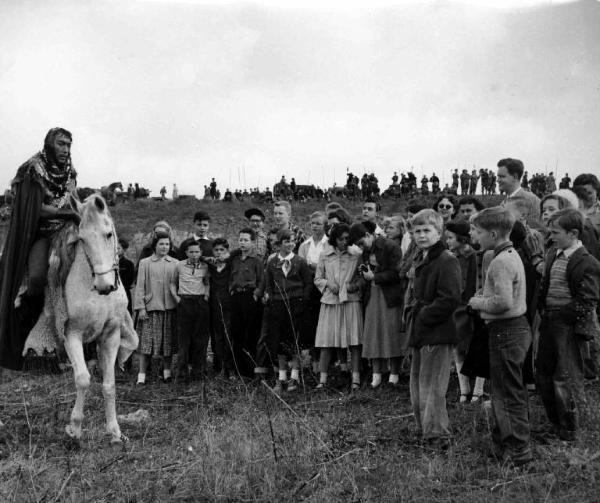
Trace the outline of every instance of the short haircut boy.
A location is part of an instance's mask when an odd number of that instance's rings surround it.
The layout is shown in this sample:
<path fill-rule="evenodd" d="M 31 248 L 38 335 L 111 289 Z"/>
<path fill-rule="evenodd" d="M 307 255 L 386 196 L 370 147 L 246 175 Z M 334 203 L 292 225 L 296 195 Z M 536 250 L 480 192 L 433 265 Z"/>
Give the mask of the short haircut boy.
<path fill-rule="evenodd" d="M 288 215 L 291 216 L 292 212 L 291 206 L 289 202 L 284 200 L 279 200 L 274 203 L 274 207 L 281 207 L 285 208 Z"/>
<path fill-rule="evenodd" d="M 238 233 L 238 235 L 243 234 L 248 234 L 250 237 L 251 241 L 255 241 L 256 237 L 256 233 L 255 232 L 252 228 L 248 227 L 243 227 Z"/>
<path fill-rule="evenodd" d="M 201 246 L 199 242 L 197 241 L 192 237 L 185 239 L 180 245 L 179 249 L 182 254 L 187 252 L 188 248 L 191 246 L 198 246 L 201 250 Z"/>
<path fill-rule="evenodd" d="M 471 223 L 475 226 L 488 231 L 497 231 L 502 236 L 509 236 L 516 220 L 512 212 L 507 208 L 499 206 L 496 206 L 491 208 L 487 208 L 471 218 Z"/>
<path fill-rule="evenodd" d="M 212 220 L 211 219 L 207 212 L 203 211 L 198 211 L 194 214 L 193 221 L 195 222 L 208 221 Z"/>
<path fill-rule="evenodd" d="M 580 238 L 583 232 L 584 224 L 584 218 L 580 211 L 570 208 L 566 208 L 558 211 L 551 216 L 548 223 L 550 225 L 556 225 L 558 226 L 567 232 L 578 231 L 578 237 Z"/>
<path fill-rule="evenodd" d="M 224 238 L 220 237 L 218 238 L 217 238 L 213 241 L 212 246 L 213 250 L 216 246 L 223 246 L 225 249 L 229 249 L 229 242 Z"/>
<path fill-rule="evenodd" d="M 292 234 L 292 232 L 288 229 L 282 229 L 277 231 L 276 238 L 276 244 L 280 244 L 284 241 L 293 239 Z"/>
<path fill-rule="evenodd" d="M 439 213 L 432 209 L 423 209 L 417 213 L 413 216 L 410 222 L 412 227 L 423 225 L 431 225 L 441 234 L 442 234 L 444 226 L 442 217 Z"/>

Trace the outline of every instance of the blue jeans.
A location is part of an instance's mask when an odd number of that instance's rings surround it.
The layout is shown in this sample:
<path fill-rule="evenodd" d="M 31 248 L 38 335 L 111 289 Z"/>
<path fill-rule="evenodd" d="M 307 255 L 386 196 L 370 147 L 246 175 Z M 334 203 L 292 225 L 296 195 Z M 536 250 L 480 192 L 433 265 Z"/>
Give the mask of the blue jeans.
<path fill-rule="evenodd" d="M 559 431 L 575 432 L 578 424 L 577 417 L 577 402 L 582 401 L 584 365 L 581 348 L 584 343 L 574 334 L 573 325 L 565 324 L 562 317 L 557 311 L 549 311 L 544 314 L 540 330 L 539 346 L 536 361 L 536 379 L 540 395 L 544 404 L 548 418 Z"/>
<path fill-rule="evenodd" d="M 446 405 L 446 395 L 449 381 L 452 351 L 452 345 L 432 345 L 419 348 L 413 348 L 410 375 L 410 390 L 411 402 L 418 429 L 421 430 L 424 439 L 430 439 L 450 436 L 449 421 Z"/>
<path fill-rule="evenodd" d="M 495 424 L 492 434 L 492 438 L 497 447 L 501 449 L 505 455 L 516 461 L 530 459 L 532 454 L 529 446 L 530 434 L 528 403 L 528 393 L 523 380 L 523 365 L 529 348 L 532 342 L 532 336 L 530 328 L 524 315 L 516 318 L 495 320 L 488 323 L 489 339 L 490 374 L 492 412 L 495 420 Z"/>

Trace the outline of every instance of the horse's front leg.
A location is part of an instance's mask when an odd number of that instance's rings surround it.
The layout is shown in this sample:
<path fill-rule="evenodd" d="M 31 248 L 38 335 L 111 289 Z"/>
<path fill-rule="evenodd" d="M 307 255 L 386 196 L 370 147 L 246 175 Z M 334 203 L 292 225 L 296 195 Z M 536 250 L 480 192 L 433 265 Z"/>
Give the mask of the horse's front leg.
<path fill-rule="evenodd" d="M 120 428 L 117 421 L 115 400 L 116 396 L 115 379 L 115 364 L 120 343 L 120 325 L 106 329 L 105 335 L 100 342 L 100 353 L 99 357 L 103 378 L 103 392 L 105 403 L 106 427 L 107 432 L 111 435 L 111 443 L 120 443 L 125 438 L 121 433 Z"/>
<path fill-rule="evenodd" d="M 82 338 L 82 332 L 68 332 L 65 341 L 65 348 L 72 365 L 77 394 L 75 404 L 70 417 L 70 422 L 66 427 L 66 432 L 71 438 L 80 439 L 82 432 L 81 426 L 83 418 L 83 413 L 85 398 L 90 385 L 90 375 L 86 366 L 84 356 Z"/>

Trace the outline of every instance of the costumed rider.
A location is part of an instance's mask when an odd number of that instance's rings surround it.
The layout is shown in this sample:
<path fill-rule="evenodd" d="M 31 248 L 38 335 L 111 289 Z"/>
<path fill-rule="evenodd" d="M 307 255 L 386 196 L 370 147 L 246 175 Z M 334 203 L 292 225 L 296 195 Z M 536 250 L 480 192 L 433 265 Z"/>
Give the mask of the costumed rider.
<path fill-rule="evenodd" d="M 79 224 L 79 214 L 70 208 L 70 194 L 76 195 L 76 172 L 71 162 L 72 133 L 62 128 L 53 128 L 46 135 L 43 149 L 20 166 L 10 185 L 14 199 L 10 224 L 0 263 L 0 366 L 18 371 L 24 366 L 22 352 L 29 332 L 35 324 L 42 310 L 44 302 L 44 290 L 47 280 L 49 251 L 52 238 L 69 220 Z"/>

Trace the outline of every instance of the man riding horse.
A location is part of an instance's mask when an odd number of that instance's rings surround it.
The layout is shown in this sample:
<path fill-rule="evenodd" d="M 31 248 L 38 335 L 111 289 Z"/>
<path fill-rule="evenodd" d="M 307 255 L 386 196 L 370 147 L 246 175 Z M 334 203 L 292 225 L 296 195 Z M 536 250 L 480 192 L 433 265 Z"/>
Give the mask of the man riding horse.
<path fill-rule="evenodd" d="M 43 294 L 47 279 L 49 250 L 52 237 L 69 221 L 79 222 L 79 214 L 70 207 L 70 195 L 75 191 L 77 174 L 72 165 L 70 153 L 73 135 L 63 128 L 53 128 L 46 134 L 43 149 L 20 166 L 11 184 L 14 198 L 11 221 L 0 264 L 0 366 L 15 370 L 21 369 L 23 364 L 22 350 L 29 331 L 34 325 L 43 307 Z"/>

